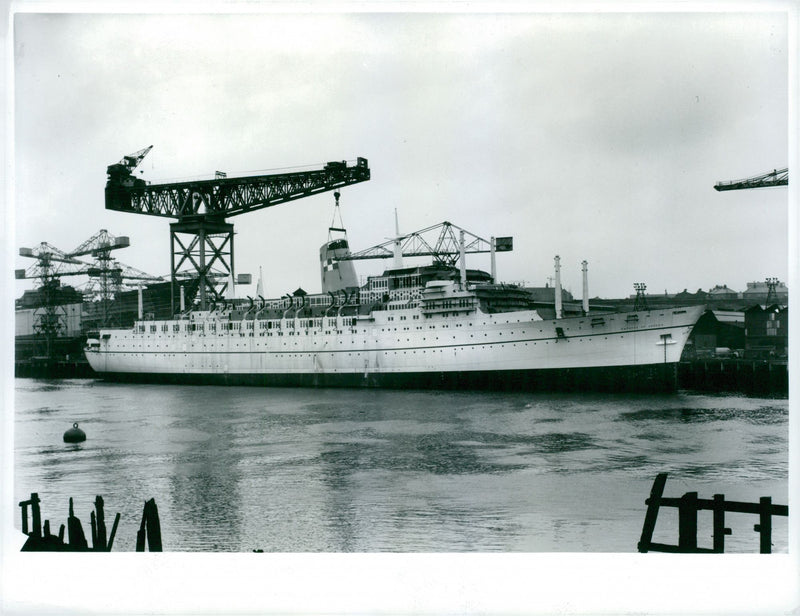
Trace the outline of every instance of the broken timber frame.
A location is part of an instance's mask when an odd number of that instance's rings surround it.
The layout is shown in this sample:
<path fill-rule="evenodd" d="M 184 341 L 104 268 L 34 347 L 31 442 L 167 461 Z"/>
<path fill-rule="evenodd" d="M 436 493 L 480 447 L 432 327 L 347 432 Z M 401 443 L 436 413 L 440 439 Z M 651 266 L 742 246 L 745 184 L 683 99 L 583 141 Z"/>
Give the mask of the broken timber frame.
<path fill-rule="evenodd" d="M 638 552 L 707 553 L 724 553 L 724 536 L 732 533 L 731 529 L 725 527 L 725 512 L 757 514 L 760 522 L 754 526 L 754 530 L 760 534 L 760 553 L 765 554 L 771 553 L 772 539 L 772 516 L 788 516 L 788 505 L 773 505 L 771 497 L 761 497 L 758 503 L 726 501 L 724 495 L 717 494 L 711 499 L 699 499 L 696 492 L 688 492 L 679 498 L 662 497 L 668 473 L 659 473 L 654 481 L 649 498 L 645 502 L 648 506 L 638 548 Z M 679 509 L 679 534 L 678 545 L 670 545 L 652 542 L 652 537 L 660 507 L 674 507 Z M 713 510 L 713 548 L 702 548 L 697 546 L 697 514 L 699 510 Z"/>
<path fill-rule="evenodd" d="M 57 536 L 51 534 L 49 520 L 45 520 L 42 528 L 40 501 L 37 493 L 31 493 L 31 499 L 19 503 L 21 510 L 22 532 L 28 537 L 21 551 L 85 551 L 106 552 L 111 551 L 114 539 L 120 519 L 120 513 L 116 514 L 110 536 L 106 539 L 106 528 L 104 516 L 104 506 L 102 497 L 98 495 L 95 502 L 95 511 L 91 512 L 91 526 L 92 548 L 89 547 L 80 521 L 74 514 L 73 499 L 69 498 L 69 512 L 66 529 L 68 534 L 68 541 L 64 543 L 65 525 L 61 524 Z M 28 522 L 29 508 L 31 517 L 32 527 L 30 531 Z"/>

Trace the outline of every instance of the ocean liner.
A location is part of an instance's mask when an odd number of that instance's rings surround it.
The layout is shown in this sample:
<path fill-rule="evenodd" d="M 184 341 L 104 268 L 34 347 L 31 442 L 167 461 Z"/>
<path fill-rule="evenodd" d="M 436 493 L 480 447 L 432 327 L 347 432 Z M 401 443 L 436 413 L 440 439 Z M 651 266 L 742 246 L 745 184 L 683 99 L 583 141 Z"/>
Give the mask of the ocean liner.
<path fill-rule="evenodd" d="M 463 237 L 459 264 L 454 260 L 407 268 L 396 258 L 394 265 L 359 286 L 346 238 L 330 239 L 320 248 L 321 293 L 307 294 L 300 289 L 293 295 L 274 299 L 217 299 L 203 310 L 188 309 L 169 320 L 138 320 L 131 329 L 102 330 L 87 340 L 85 354 L 93 369 L 104 378 L 127 381 L 276 386 L 536 390 L 662 391 L 676 388 L 676 367 L 686 341 L 705 307 L 693 306 L 622 312 L 592 312 L 586 304 L 577 316 L 561 316 L 560 284 L 555 285 L 552 315 L 535 306 L 529 293 L 521 286 L 498 284 L 490 272 L 465 268 Z"/>

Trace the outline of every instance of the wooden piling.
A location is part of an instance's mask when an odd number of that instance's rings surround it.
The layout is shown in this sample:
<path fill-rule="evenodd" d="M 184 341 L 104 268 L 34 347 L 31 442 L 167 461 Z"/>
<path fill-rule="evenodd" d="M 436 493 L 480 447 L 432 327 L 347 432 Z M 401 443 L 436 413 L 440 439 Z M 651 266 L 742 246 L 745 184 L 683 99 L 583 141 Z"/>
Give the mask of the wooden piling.
<path fill-rule="evenodd" d="M 683 551 L 693 551 L 697 549 L 697 492 L 687 492 L 681 497 L 681 501 L 679 507 L 679 548 Z"/>
<path fill-rule="evenodd" d="M 40 500 L 37 493 L 32 493 L 31 496 L 32 523 L 33 527 L 32 531 L 34 536 L 38 538 L 42 536 L 41 525 L 41 521 Z"/>
<path fill-rule="evenodd" d="M 97 534 L 96 543 L 92 543 L 96 550 L 105 551 L 107 550 L 107 546 L 106 527 L 104 519 L 104 504 L 101 496 L 97 494 L 95 503 L 97 524 Z"/>
<path fill-rule="evenodd" d="M 145 502 L 141 524 L 137 535 L 136 552 L 145 552 L 145 543 L 151 552 L 157 551 L 158 552 L 162 551 L 162 546 L 159 515 L 157 507 L 154 499 Z"/>
<path fill-rule="evenodd" d="M 135 552 L 145 552 L 146 532 L 146 508 L 143 512 L 142 521 L 141 519 L 140 528 L 137 532 L 136 545 Z"/>
<path fill-rule="evenodd" d="M 91 534 L 92 544 L 93 547 L 96 547 L 98 543 L 97 538 L 97 524 L 95 512 L 91 512 L 90 515 Z"/>
<path fill-rule="evenodd" d="M 74 515 L 73 499 L 70 497 L 69 504 L 68 530 L 69 544 L 70 548 L 74 550 L 80 550 L 87 549 L 88 546 L 80 520 L 76 517 Z"/>
<path fill-rule="evenodd" d="M 149 551 L 153 551 L 162 552 L 162 545 L 160 523 L 157 506 L 154 499 L 150 499 L 145 505 L 146 509 L 149 506 L 148 522 L 147 527 L 147 535 Z"/>
<path fill-rule="evenodd" d="M 662 497 L 665 484 L 667 477 L 667 473 L 659 473 L 657 476 L 651 489 L 650 497 L 646 501 L 648 508 L 646 514 L 641 537 L 638 546 L 639 552 L 646 553 L 650 547 L 660 505 L 660 501 Z"/>
<path fill-rule="evenodd" d="M 109 537 L 107 546 L 106 550 L 111 551 L 113 544 L 119 521 L 120 521 L 120 513 L 118 512 L 115 517 L 111 532 Z"/>
<path fill-rule="evenodd" d="M 724 539 L 725 535 L 730 533 L 730 529 L 725 528 L 725 496 L 717 493 L 713 498 L 714 503 L 713 514 L 713 551 L 716 553 L 724 553 Z"/>
<path fill-rule="evenodd" d="M 760 533 L 760 554 L 771 554 L 772 536 L 771 510 L 772 508 L 771 497 L 761 497 L 759 503 L 760 507 L 759 512 L 759 524 L 755 525 L 754 530 Z"/>
<path fill-rule="evenodd" d="M 41 537 L 40 522 L 41 517 L 39 506 L 39 498 L 37 493 L 31 493 L 31 497 L 29 500 L 18 502 L 22 510 L 22 532 L 27 535 L 32 534 L 37 537 Z M 32 520 L 33 530 L 29 530 L 28 513 L 30 508 Z"/>

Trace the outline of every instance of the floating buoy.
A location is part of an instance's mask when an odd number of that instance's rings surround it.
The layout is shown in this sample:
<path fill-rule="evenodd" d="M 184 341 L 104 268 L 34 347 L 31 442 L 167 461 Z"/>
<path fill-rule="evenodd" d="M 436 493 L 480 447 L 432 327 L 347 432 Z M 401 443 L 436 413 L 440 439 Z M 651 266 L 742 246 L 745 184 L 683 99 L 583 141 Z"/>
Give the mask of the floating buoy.
<path fill-rule="evenodd" d="M 78 428 L 78 422 L 73 423 L 73 427 L 65 432 L 63 436 L 64 442 L 71 443 L 77 443 L 82 442 L 86 440 L 86 435 L 84 431 Z"/>

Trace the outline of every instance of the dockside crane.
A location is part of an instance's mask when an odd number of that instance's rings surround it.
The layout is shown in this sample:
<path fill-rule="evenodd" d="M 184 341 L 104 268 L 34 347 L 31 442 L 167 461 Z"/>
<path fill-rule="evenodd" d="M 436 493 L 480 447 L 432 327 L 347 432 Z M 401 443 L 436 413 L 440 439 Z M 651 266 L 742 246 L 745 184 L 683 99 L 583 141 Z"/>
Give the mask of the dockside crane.
<path fill-rule="evenodd" d="M 60 291 L 62 277 L 88 274 L 90 265 L 45 242 L 41 242 L 37 248 L 20 248 L 19 255 L 35 259 L 35 263 L 26 269 L 15 269 L 15 279 L 38 279 L 38 289 L 41 299 L 41 306 L 34 322 L 34 331 L 44 337 L 47 357 L 53 357 L 54 341 L 65 328 L 64 320 L 66 316 Z"/>
<path fill-rule="evenodd" d="M 328 162 L 322 169 L 233 177 L 218 172 L 213 179 L 158 183 L 150 183 L 133 176 L 133 172 L 150 150 L 150 146 L 120 160 L 107 168 L 108 177 L 105 192 L 106 209 L 176 219 L 170 225 L 172 308 L 174 313 L 177 279 L 186 277 L 187 270 L 197 276 L 200 308 L 205 310 L 209 299 L 218 299 L 217 281 L 234 276 L 233 225 L 225 219 L 368 180 L 370 175 L 367 159 L 359 157 L 354 165 L 348 165 L 347 161 Z"/>
<path fill-rule="evenodd" d="M 162 278 L 151 275 L 130 266 L 124 265 L 111 256 L 111 251 L 129 247 L 130 243 L 128 236 L 114 236 L 105 229 L 101 229 L 67 255 L 72 258 L 86 256 L 91 256 L 93 260 L 86 273 L 89 277 L 89 281 L 83 289 L 85 299 L 89 301 L 100 301 L 101 325 L 108 325 L 109 319 L 109 307 L 112 298 L 116 296 L 124 289 L 125 281 L 150 282 L 163 282 Z M 137 157 L 139 163 L 145 154 L 141 154 Z"/>
<path fill-rule="evenodd" d="M 396 258 L 399 254 L 403 257 L 412 257 L 431 256 L 434 264 L 446 267 L 454 267 L 467 254 L 490 253 L 492 257 L 492 280 L 496 279 L 494 256 L 495 252 L 511 251 L 513 247 L 513 237 L 499 237 L 486 240 L 447 221 L 420 230 L 393 238 L 383 243 L 343 257 L 339 260 L 355 260 Z"/>
<path fill-rule="evenodd" d="M 718 191 L 724 191 L 759 188 L 770 187 L 784 186 L 788 185 L 788 168 L 776 170 L 761 175 L 734 181 L 719 182 L 713 187 Z"/>

